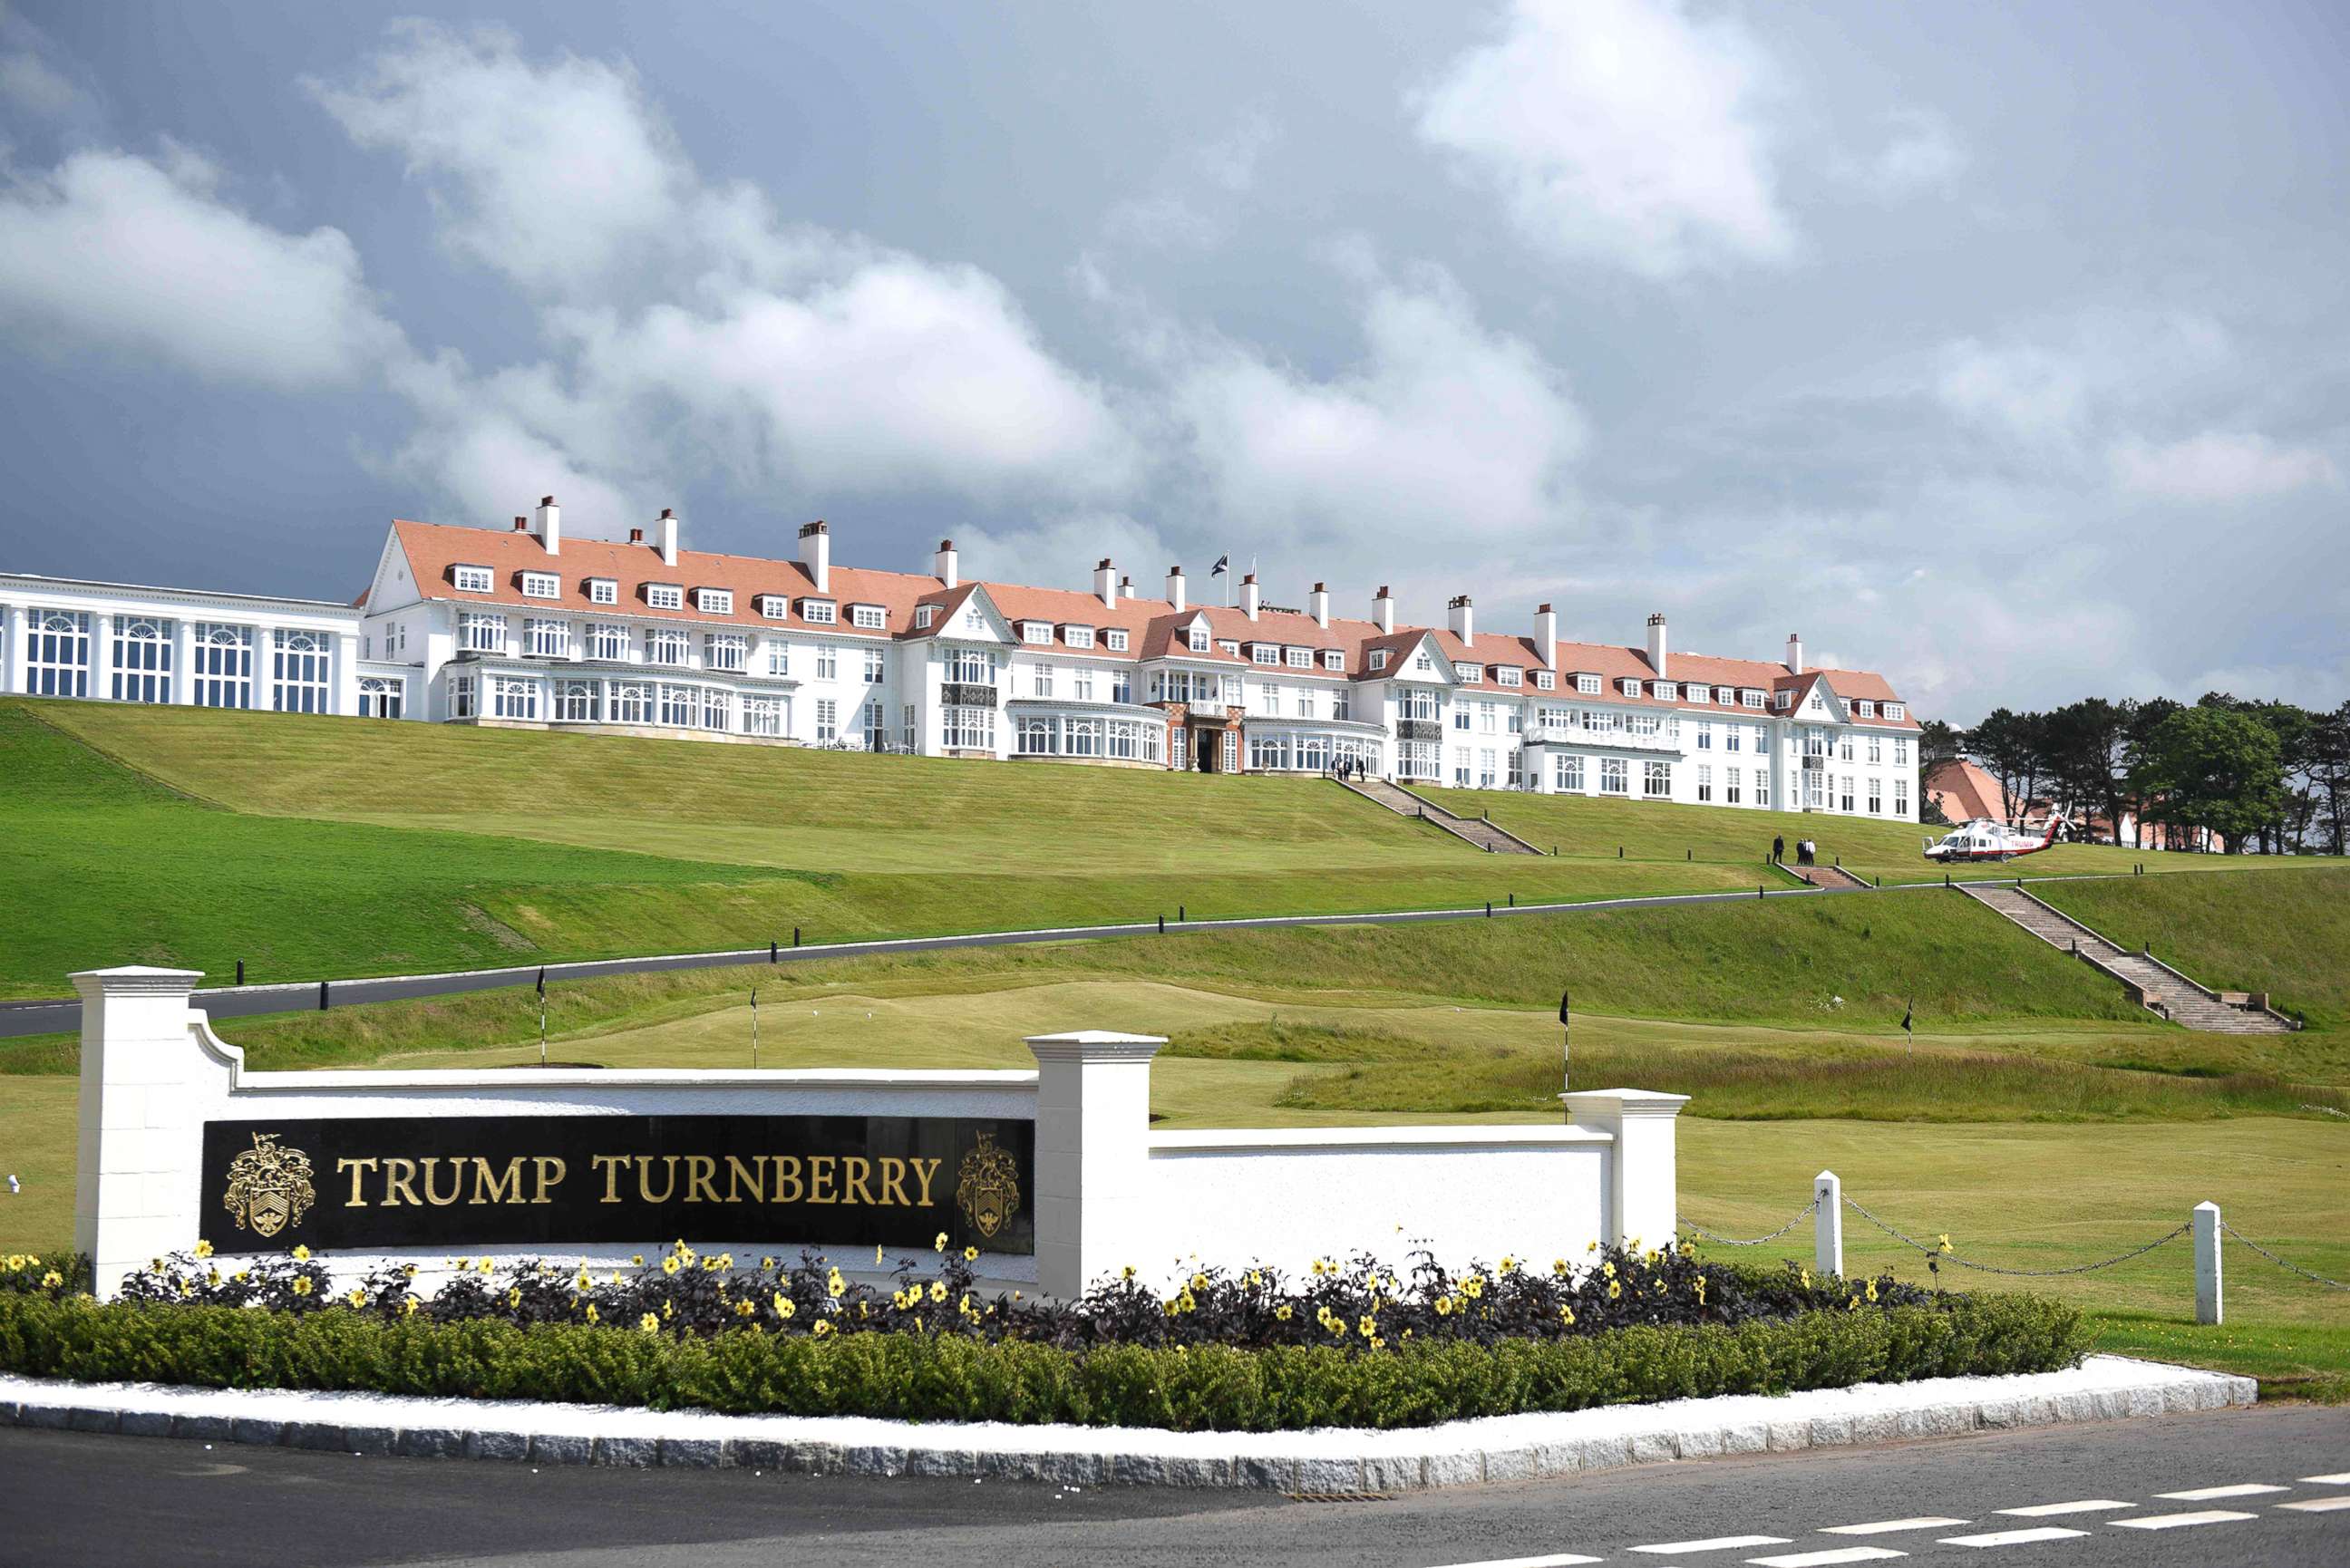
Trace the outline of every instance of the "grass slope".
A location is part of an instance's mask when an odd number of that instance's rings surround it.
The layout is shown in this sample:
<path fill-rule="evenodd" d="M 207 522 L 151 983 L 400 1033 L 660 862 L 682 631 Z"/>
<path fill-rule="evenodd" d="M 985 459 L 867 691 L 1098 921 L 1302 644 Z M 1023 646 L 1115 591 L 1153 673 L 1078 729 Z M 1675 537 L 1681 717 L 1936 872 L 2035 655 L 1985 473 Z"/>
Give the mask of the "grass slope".
<path fill-rule="evenodd" d="M 2128 949 L 2150 946 L 2156 956 L 2214 989 L 2268 992 L 2274 1004 L 2305 1014 L 2311 1029 L 2340 1032 L 2350 1025 L 2350 871 L 2330 867 L 2296 875 L 2262 878 L 2258 898 L 2247 898 L 2227 879 L 2193 877 L 2135 878 L 2128 881 L 2033 885 L 2030 891 Z"/>

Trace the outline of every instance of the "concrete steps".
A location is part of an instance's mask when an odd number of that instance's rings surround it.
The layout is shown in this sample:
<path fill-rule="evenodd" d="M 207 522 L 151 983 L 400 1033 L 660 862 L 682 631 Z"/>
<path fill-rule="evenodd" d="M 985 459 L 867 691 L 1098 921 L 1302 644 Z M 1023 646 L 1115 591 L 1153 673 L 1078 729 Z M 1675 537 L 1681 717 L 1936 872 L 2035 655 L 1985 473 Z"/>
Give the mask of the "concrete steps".
<path fill-rule="evenodd" d="M 1332 777 L 1341 787 L 1401 815 L 1428 821 L 1485 852 L 1510 854 L 1540 854 L 1535 847 L 1483 819 L 1461 817 L 1388 781 L 1369 778 L 1356 780 Z"/>
<path fill-rule="evenodd" d="M 1960 884 L 1963 892 L 2055 947 L 2075 954 L 2121 982 L 2146 1006 L 2181 1026 L 2199 1031 L 2234 1034 L 2268 1034 L 2292 1033 L 2294 1023 L 2262 1007 L 2230 1001 L 2147 957 L 2123 950 L 2087 926 L 2071 919 L 2015 887 Z"/>

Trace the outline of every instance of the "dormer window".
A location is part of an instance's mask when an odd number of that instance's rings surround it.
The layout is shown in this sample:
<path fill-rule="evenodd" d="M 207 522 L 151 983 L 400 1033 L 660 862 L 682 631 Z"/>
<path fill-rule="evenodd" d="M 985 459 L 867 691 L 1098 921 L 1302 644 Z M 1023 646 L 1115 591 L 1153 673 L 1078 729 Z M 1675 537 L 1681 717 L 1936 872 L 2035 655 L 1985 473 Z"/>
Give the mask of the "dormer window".
<path fill-rule="evenodd" d="M 1651 694 L 1659 700 L 1672 701 L 1677 697 L 1678 686 L 1676 682 L 1666 680 L 1651 682 Z"/>
<path fill-rule="evenodd" d="M 494 573 L 490 567 L 477 566 L 458 565 L 452 568 L 452 587 L 459 592 L 488 594 L 494 590 Z"/>
<path fill-rule="evenodd" d="M 1619 681 L 1620 694 L 1627 698 L 1638 698 L 1640 694 L 1640 682 L 1635 678 L 1622 678 Z"/>
<path fill-rule="evenodd" d="M 1264 643 L 1250 644 L 1250 654 L 1253 662 L 1260 665 L 1278 665 L 1281 661 L 1281 649 L 1276 646 Z"/>
<path fill-rule="evenodd" d="M 1237 639 L 1218 639 L 1219 649 L 1229 656 L 1238 658 L 1241 652 L 1241 645 Z"/>
<path fill-rule="evenodd" d="M 1189 648 L 1192 652 L 1204 654 L 1211 650 L 1211 639 L 1209 631 L 1203 627 L 1194 627 L 1189 633 Z"/>
<path fill-rule="evenodd" d="M 1741 689 L 1740 700 L 1742 706 L 1749 709 L 1759 710 L 1764 707 L 1764 693 L 1759 690 L 1752 689 Z"/>
<path fill-rule="evenodd" d="M 558 598 L 560 592 L 560 579 L 555 573 L 524 572 L 521 576 L 521 591 L 525 597 L 545 599 Z"/>
<path fill-rule="evenodd" d="M 1776 706 L 1783 711 L 1789 710 L 1793 704 L 1793 691 L 1782 691 L 1776 693 Z"/>
<path fill-rule="evenodd" d="M 764 618 L 779 620 L 788 618 L 790 603 L 787 596 L 767 594 L 757 596 L 755 602 L 758 612 Z"/>
<path fill-rule="evenodd" d="M 1824 711 L 1825 705 L 1823 698 L 1818 691 L 1814 691 L 1809 699 L 1807 705 L 1808 710 L 1814 711 Z"/>
<path fill-rule="evenodd" d="M 1497 680 L 1502 686 L 1513 688 L 1522 686 L 1523 673 L 1515 667 L 1496 667 L 1495 672 Z"/>
<path fill-rule="evenodd" d="M 917 629 L 929 629 L 935 620 L 937 606 L 925 604 L 917 607 L 915 616 L 915 623 Z"/>
<path fill-rule="evenodd" d="M 859 629 L 873 630 L 886 630 L 886 611 L 884 607 L 870 605 L 856 605 L 851 607 L 851 625 Z"/>
<path fill-rule="evenodd" d="M 1482 683 L 1482 668 L 1471 663 L 1457 662 L 1451 667 L 1456 680 L 1463 683 Z"/>
<path fill-rule="evenodd" d="M 1856 702 L 1857 715 L 1862 718 L 1874 718 L 1876 714 L 1876 702 L 1868 700 L 1861 700 Z"/>
<path fill-rule="evenodd" d="M 1027 620 L 1021 623 L 1022 639 L 1024 643 L 1038 645 L 1049 645 L 1054 641 L 1052 623 L 1037 620 Z"/>
<path fill-rule="evenodd" d="M 696 607 L 701 613 L 717 615 L 732 615 L 733 608 L 733 593 L 730 590 L 704 587 L 695 589 Z"/>
<path fill-rule="evenodd" d="M 1322 652 L 1321 660 L 1323 667 L 1326 670 L 1334 671 L 1343 671 L 1345 665 L 1345 657 L 1342 650 L 1335 649 L 1326 649 Z"/>
<path fill-rule="evenodd" d="M 1884 717 L 1889 720 L 1899 721 L 1906 717 L 1906 705 L 1899 702 L 1889 702 L 1884 705 Z"/>
<path fill-rule="evenodd" d="M 1104 636 L 1105 644 L 1108 650 L 1121 652 L 1128 651 L 1129 645 L 1129 634 L 1125 628 L 1111 628 L 1105 631 Z"/>
<path fill-rule="evenodd" d="M 1555 685 L 1555 672 L 1545 670 L 1535 670 L 1534 677 L 1535 686 L 1538 690 L 1546 691 L 1554 690 Z"/>
<path fill-rule="evenodd" d="M 676 610 L 683 608 L 683 589 L 681 585 L 648 583 L 644 588 L 648 607 L 655 609 Z"/>
<path fill-rule="evenodd" d="M 1388 649 L 1373 649 L 1369 656 L 1369 668 L 1374 670 L 1382 670 L 1386 668 L 1388 658 Z"/>
<path fill-rule="evenodd" d="M 1308 669 L 1312 668 L 1312 651 L 1306 649 L 1293 648 L 1286 650 L 1285 657 L 1286 665 L 1291 668 Z"/>
<path fill-rule="evenodd" d="M 837 604 L 833 601 L 810 597 L 802 597 L 799 602 L 800 618 L 811 625 L 836 625 L 838 619 Z"/>
<path fill-rule="evenodd" d="M 1075 649 L 1091 649 L 1095 644 L 1095 629 L 1091 627 L 1070 625 L 1063 627 L 1063 637 L 1066 646 Z"/>
<path fill-rule="evenodd" d="M 587 586 L 588 597 L 592 604 L 606 606 L 617 605 L 619 601 L 617 579 L 598 577 L 588 579 Z"/>
<path fill-rule="evenodd" d="M 1602 687 L 1601 678 L 1595 674 L 1585 673 L 1576 675 L 1576 690 L 1580 694 L 1595 696 L 1600 694 Z"/>

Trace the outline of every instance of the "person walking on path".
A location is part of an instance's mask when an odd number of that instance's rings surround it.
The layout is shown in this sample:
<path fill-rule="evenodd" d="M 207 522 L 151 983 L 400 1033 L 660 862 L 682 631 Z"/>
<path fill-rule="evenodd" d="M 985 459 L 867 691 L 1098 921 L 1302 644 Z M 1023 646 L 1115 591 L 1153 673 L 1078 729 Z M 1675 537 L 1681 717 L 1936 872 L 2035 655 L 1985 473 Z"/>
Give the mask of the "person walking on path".
<path fill-rule="evenodd" d="M 1774 836 L 1771 852 L 1771 859 L 1773 864 L 1783 863 L 1785 843 L 1783 836 Z"/>

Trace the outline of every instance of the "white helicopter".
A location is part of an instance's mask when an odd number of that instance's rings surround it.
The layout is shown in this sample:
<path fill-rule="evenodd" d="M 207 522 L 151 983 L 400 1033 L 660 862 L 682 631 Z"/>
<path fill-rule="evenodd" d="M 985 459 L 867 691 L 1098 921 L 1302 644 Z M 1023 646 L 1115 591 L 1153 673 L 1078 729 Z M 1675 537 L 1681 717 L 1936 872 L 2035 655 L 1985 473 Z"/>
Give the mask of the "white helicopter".
<path fill-rule="evenodd" d="M 1939 842 L 1928 841 L 1922 852 L 1929 861 L 1955 862 L 1990 861 L 2003 862 L 2051 847 L 2064 822 L 2061 815 L 2052 815 L 2043 835 L 2036 837 L 2029 831 L 2016 828 L 1996 819 L 1977 818 L 1961 825 Z"/>

